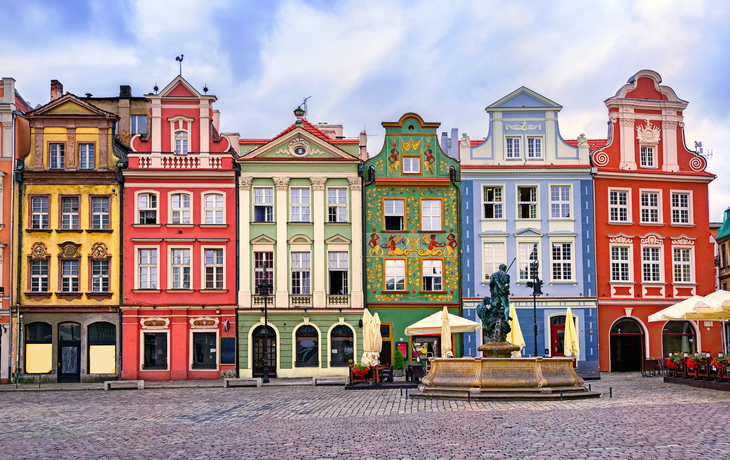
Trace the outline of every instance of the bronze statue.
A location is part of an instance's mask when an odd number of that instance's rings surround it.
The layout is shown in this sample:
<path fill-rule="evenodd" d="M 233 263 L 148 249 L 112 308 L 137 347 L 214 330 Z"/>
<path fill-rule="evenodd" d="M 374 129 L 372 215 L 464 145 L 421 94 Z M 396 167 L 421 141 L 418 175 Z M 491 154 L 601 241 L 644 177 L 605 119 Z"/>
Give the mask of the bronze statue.
<path fill-rule="evenodd" d="M 511 330 L 509 323 L 511 319 L 509 316 L 509 300 L 510 288 L 509 290 L 510 276 L 506 271 L 508 266 L 501 264 L 498 271 L 492 274 L 490 278 L 490 291 L 491 297 L 485 297 L 482 304 L 477 307 L 477 314 L 482 322 L 485 333 L 485 340 L 488 342 L 506 342 L 507 335 Z"/>

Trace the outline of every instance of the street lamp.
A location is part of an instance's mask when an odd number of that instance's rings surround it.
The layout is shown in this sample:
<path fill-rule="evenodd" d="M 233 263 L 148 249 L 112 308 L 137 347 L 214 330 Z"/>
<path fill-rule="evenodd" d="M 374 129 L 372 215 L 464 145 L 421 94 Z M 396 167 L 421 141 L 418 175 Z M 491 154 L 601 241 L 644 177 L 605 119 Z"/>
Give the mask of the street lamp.
<path fill-rule="evenodd" d="M 259 295 L 263 297 L 264 303 L 264 333 L 263 356 L 263 376 L 262 383 L 269 383 L 269 378 L 268 343 L 268 302 L 269 290 L 274 288 L 270 283 L 261 283 L 257 285 L 259 291 Z"/>
<path fill-rule="evenodd" d="M 536 261 L 530 263 L 530 270 L 533 274 L 533 280 L 526 283 L 526 286 L 533 289 L 533 322 L 534 330 L 533 328 L 534 338 L 534 357 L 538 357 L 538 346 L 537 341 L 538 331 L 538 327 L 536 319 L 536 296 L 542 295 L 542 289 L 543 281 L 538 278 L 538 271 L 539 263 L 537 259 Z"/>

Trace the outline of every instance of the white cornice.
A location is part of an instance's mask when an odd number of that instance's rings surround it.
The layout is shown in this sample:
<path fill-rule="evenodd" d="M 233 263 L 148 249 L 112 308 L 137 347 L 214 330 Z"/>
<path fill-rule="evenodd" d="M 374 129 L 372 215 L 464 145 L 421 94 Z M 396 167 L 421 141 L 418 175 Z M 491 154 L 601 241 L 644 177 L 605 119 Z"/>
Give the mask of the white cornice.
<path fill-rule="evenodd" d="M 612 178 L 628 180 L 639 180 L 643 181 L 650 180 L 655 181 L 684 182 L 709 183 L 716 179 L 716 176 L 709 177 L 707 176 L 686 176 L 679 174 L 675 175 L 665 174 L 660 175 L 656 174 L 629 173 L 613 172 L 607 172 L 599 170 L 594 176 L 600 178 Z"/>

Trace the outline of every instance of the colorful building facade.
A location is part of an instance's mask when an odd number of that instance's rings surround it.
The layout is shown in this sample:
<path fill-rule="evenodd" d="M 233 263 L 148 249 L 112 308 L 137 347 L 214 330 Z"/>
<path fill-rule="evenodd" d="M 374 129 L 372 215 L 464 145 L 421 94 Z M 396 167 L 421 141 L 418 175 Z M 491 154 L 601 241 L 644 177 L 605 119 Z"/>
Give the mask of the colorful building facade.
<path fill-rule="evenodd" d="M 693 295 L 706 295 L 714 291 L 714 257 L 709 228 L 708 185 L 716 177 L 705 170 L 706 159 L 685 147 L 684 111 L 689 103 L 680 99 L 671 88 L 663 85 L 659 74 L 650 70 L 642 70 L 636 74 L 612 97 L 605 101 L 609 118 L 609 135 L 606 146 L 591 154 L 595 175 L 596 258 L 604 262 L 597 267 L 597 287 L 599 310 L 600 366 L 603 371 L 639 370 L 645 358 L 658 358 L 674 352 L 721 351 L 720 323 L 707 321 L 648 323 L 649 315 Z"/>
<path fill-rule="evenodd" d="M 461 314 L 461 294 L 460 277 L 461 265 L 459 160 L 443 153 L 438 141 L 437 132 L 439 124 L 426 122 L 416 113 L 406 113 L 396 122 L 383 122 L 386 131 L 384 146 L 378 154 L 365 162 L 365 214 L 364 221 L 366 292 L 366 305 L 372 314 L 378 313 L 382 322 L 383 348 L 380 360 L 385 364 L 392 364 L 396 348 L 400 350 L 409 364 L 440 354 L 440 336 L 409 337 L 405 335 L 405 328 L 445 307 L 453 314 Z M 460 355 L 461 340 L 453 340 L 455 357 Z"/>
<path fill-rule="evenodd" d="M 158 94 L 149 94 L 149 136 L 138 134 L 132 137 L 128 164 L 124 171 L 124 241 L 123 360 L 122 379 L 168 380 L 220 378 L 222 372 L 235 370 L 236 324 L 236 187 L 233 157 L 235 151 L 229 138 L 218 133 L 219 113 L 212 108 L 215 96 L 200 93 L 179 75 Z"/>

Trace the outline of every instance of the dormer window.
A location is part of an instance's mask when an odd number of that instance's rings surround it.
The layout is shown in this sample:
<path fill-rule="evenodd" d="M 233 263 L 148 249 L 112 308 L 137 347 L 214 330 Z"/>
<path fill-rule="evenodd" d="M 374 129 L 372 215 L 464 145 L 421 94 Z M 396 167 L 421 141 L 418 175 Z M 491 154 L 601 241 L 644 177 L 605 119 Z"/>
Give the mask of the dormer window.
<path fill-rule="evenodd" d="M 655 147 L 651 146 L 641 146 L 640 161 L 641 167 L 652 168 L 657 168 L 656 162 Z"/>
<path fill-rule="evenodd" d="M 175 154 L 180 155 L 187 155 L 188 151 L 188 133 L 184 131 L 179 131 L 175 133 Z"/>
<path fill-rule="evenodd" d="M 527 154 L 528 159 L 542 159 L 542 137 L 528 137 L 527 140 L 528 145 Z"/>
<path fill-rule="evenodd" d="M 507 159 L 516 159 L 520 158 L 520 138 L 514 137 L 507 137 L 506 140 L 507 147 L 506 156 Z"/>

